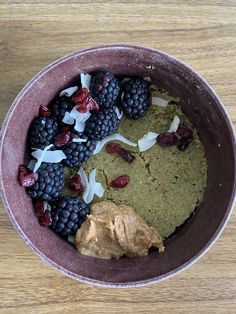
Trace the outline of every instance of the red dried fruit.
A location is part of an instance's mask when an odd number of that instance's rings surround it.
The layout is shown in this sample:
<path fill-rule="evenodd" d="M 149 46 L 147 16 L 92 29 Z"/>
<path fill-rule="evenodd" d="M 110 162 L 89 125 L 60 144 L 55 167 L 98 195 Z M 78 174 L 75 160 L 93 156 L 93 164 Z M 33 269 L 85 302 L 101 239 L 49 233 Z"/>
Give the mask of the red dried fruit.
<path fill-rule="evenodd" d="M 107 153 L 112 154 L 117 154 L 121 156 L 126 162 L 131 163 L 135 160 L 136 157 L 133 155 L 127 150 L 123 148 L 118 144 L 113 142 L 111 142 L 106 145 L 106 149 Z"/>
<path fill-rule="evenodd" d="M 181 151 L 182 151 L 186 150 L 189 145 L 191 141 L 191 139 L 183 138 L 179 139 L 178 138 L 177 145 L 178 149 Z"/>
<path fill-rule="evenodd" d="M 127 150 L 121 147 L 120 148 L 118 152 L 118 153 L 124 160 L 130 164 L 131 163 L 137 158 Z"/>
<path fill-rule="evenodd" d="M 26 166 L 22 165 L 19 166 L 18 178 L 18 182 L 19 182 L 21 186 L 25 187 L 29 187 L 33 185 L 37 181 L 38 177 L 38 174 L 35 172 L 30 171 Z"/>
<path fill-rule="evenodd" d="M 54 139 L 54 145 L 57 147 L 61 147 L 68 143 L 68 142 L 70 139 L 70 135 L 71 135 L 69 131 L 67 131 L 62 133 L 61 133 L 57 135 Z"/>
<path fill-rule="evenodd" d="M 74 191 L 79 192 L 83 192 L 84 188 L 83 184 L 82 184 L 80 175 L 73 175 L 75 176 L 71 177 L 69 184 L 69 187 Z"/>
<path fill-rule="evenodd" d="M 118 153 L 121 147 L 118 143 L 111 142 L 107 144 L 106 147 L 106 152 L 110 154 L 113 154 Z"/>
<path fill-rule="evenodd" d="M 187 139 L 192 139 L 193 135 L 193 134 L 192 130 L 188 128 L 188 127 L 183 124 L 180 124 L 176 132 L 179 137 Z"/>
<path fill-rule="evenodd" d="M 177 142 L 177 138 L 175 134 L 176 133 L 165 132 L 157 136 L 157 138 L 156 143 L 162 147 L 167 147 L 175 145 Z"/>
<path fill-rule="evenodd" d="M 99 107 L 96 101 L 92 98 L 90 93 L 88 89 L 86 88 L 81 88 L 72 98 L 72 102 L 74 102 L 77 106 L 77 108 L 76 108 L 79 112 L 84 113 L 91 110 L 99 110 Z"/>
<path fill-rule="evenodd" d="M 37 216 L 43 216 L 45 211 L 44 204 L 45 203 L 41 200 L 40 199 L 36 200 L 36 201 L 34 205 L 35 212 Z"/>
<path fill-rule="evenodd" d="M 51 112 L 48 107 L 47 107 L 43 105 L 41 105 L 39 109 L 39 116 L 44 117 L 49 117 L 51 114 Z"/>
<path fill-rule="evenodd" d="M 39 217 L 39 224 L 44 227 L 47 227 L 51 225 L 52 224 L 52 220 L 50 211 L 46 210 L 43 215 Z"/>
<path fill-rule="evenodd" d="M 124 188 L 128 184 L 130 180 L 130 176 L 128 175 L 122 175 L 118 177 L 109 183 L 110 187 L 115 188 Z"/>

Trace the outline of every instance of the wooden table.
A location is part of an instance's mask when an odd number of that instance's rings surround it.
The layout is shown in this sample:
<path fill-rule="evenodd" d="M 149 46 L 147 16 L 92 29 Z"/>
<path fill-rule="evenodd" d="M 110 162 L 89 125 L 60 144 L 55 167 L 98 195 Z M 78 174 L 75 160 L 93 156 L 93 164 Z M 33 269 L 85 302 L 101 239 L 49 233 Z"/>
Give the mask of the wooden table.
<path fill-rule="evenodd" d="M 96 45 L 114 43 L 126 43 L 144 45 L 166 51 L 181 59 L 194 68 L 209 81 L 223 101 L 234 123 L 236 123 L 236 39 L 236 0 L 149 1 L 141 0 L 98 1 L 34 0 L 21 1 L 17 0 L 8 1 L 0 0 L 0 123 L 1 123 L 12 101 L 28 80 L 37 72 L 55 59 L 73 51 Z M 89 286 L 65 277 L 41 261 L 23 242 L 14 230 L 1 205 L 0 210 L 0 313 L 63 313 L 189 313 L 236 313 L 236 211 L 232 216 L 228 225 L 222 236 L 210 251 L 191 268 L 172 279 L 151 286 L 133 289 L 108 289 Z"/>

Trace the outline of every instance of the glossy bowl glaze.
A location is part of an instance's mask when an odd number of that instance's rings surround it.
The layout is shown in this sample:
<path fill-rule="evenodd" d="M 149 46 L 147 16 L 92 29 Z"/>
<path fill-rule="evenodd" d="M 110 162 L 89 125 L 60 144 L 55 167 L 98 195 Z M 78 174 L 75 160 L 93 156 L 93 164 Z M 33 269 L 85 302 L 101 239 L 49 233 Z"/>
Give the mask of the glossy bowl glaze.
<path fill-rule="evenodd" d="M 110 287 L 131 287 L 149 284 L 168 278 L 191 265 L 205 253 L 219 236 L 227 222 L 233 207 L 235 192 L 235 142 L 234 131 L 223 105 L 206 81 L 190 68 L 180 61 L 165 53 L 152 49 L 134 46 L 120 45 L 112 45 L 83 50 L 64 57 L 51 64 L 35 76 L 31 80 L 18 95 L 10 108 L 2 127 L 0 150 L 0 179 L 2 199 L 8 214 L 13 224 L 24 240 L 41 258 L 68 276 L 83 282 Z M 167 242 L 165 253 L 151 252 L 148 256 L 140 258 L 123 258 L 119 260 L 103 260 L 81 255 L 71 246 L 62 240 L 51 231 L 40 226 L 34 214 L 31 200 L 17 181 L 18 165 L 27 161 L 26 146 L 27 132 L 32 119 L 37 115 L 39 106 L 43 104 L 48 104 L 59 91 L 75 83 L 78 79 L 81 72 L 87 72 L 105 69 L 117 74 L 149 76 L 159 86 L 168 91 L 170 95 L 180 97 L 183 110 L 195 126 L 205 147 L 208 164 L 208 180 L 203 202 L 194 215 Z"/>

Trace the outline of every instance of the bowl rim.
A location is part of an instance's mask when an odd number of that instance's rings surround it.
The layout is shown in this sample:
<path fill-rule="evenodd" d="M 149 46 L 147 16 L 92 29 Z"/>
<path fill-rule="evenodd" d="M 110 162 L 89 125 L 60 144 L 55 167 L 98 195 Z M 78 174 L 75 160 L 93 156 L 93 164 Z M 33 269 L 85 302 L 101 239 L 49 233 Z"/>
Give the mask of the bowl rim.
<path fill-rule="evenodd" d="M 86 283 L 102 287 L 115 288 L 131 288 L 144 286 L 159 282 L 172 277 L 187 269 L 200 259 L 215 243 L 222 233 L 231 216 L 236 199 L 236 140 L 234 128 L 230 118 L 222 102 L 213 89 L 205 79 L 188 65 L 177 58 L 165 52 L 155 49 L 143 46 L 123 44 L 111 44 L 82 49 L 68 54 L 54 61 L 35 74 L 21 90 L 13 101 L 4 119 L 0 133 L 0 156 L 2 155 L 2 151 L 4 139 L 7 127 L 15 108 L 20 100 L 31 87 L 38 79 L 56 66 L 65 61 L 84 53 L 96 52 L 96 50 L 119 49 L 142 50 L 151 53 L 156 53 L 177 63 L 188 72 L 202 82 L 217 104 L 220 111 L 226 123 L 228 129 L 232 144 L 234 160 L 234 174 L 232 191 L 229 202 L 228 208 L 220 225 L 211 238 L 200 251 L 189 260 L 183 264 L 167 273 L 150 279 L 125 283 L 115 283 L 97 280 L 82 276 L 70 271 L 56 263 L 41 252 L 30 240 L 25 234 L 15 219 L 8 202 L 2 180 L 2 164 L 0 159 L 0 195 L 5 209 L 13 226 L 27 245 L 41 258 L 50 265 L 64 274 L 83 283 Z"/>

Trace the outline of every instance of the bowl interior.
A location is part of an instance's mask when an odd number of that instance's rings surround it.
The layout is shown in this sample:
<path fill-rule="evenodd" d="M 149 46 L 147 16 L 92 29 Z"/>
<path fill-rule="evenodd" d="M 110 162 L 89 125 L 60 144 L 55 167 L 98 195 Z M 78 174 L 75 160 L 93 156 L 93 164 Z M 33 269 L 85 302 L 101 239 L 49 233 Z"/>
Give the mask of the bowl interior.
<path fill-rule="evenodd" d="M 1 150 L 1 182 L 3 199 L 6 207 L 15 225 L 25 240 L 39 254 L 59 269 L 78 279 L 96 283 L 133 285 L 155 281 L 172 273 L 197 257 L 200 253 L 214 238 L 220 227 L 226 219 L 233 201 L 235 172 L 234 141 L 230 124 L 226 115 L 218 99 L 203 79 L 182 63 L 166 54 L 146 48 L 125 46 L 113 46 L 85 50 L 61 59 L 48 67 L 33 78 L 18 96 L 13 104 L 3 127 Z M 183 110 L 197 128 L 200 137 L 204 144 L 208 163 L 208 182 L 203 202 L 195 215 L 174 235 L 169 240 L 164 253 L 160 254 L 153 252 L 146 257 L 138 258 L 123 258 L 119 260 L 102 260 L 81 255 L 72 247 L 49 230 L 40 227 L 32 209 L 32 204 L 31 200 L 17 182 L 18 165 L 23 163 L 27 160 L 26 149 L 27 130 L 33 118 L 37 115 L 39 106 L 50 102 L 60 90 L 74 83 L 78 80 L 79 73 L 95 71 L 100 69 L 107 69 L 117 74 L 149 76 L 157 85 L 166 90 L 172 95 L 180 98 Z"/>

